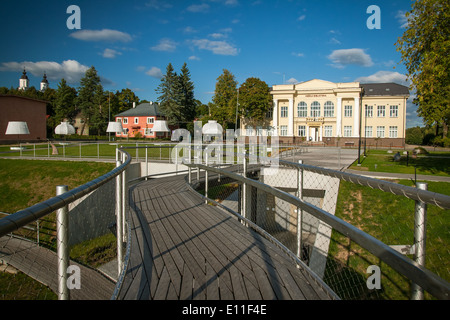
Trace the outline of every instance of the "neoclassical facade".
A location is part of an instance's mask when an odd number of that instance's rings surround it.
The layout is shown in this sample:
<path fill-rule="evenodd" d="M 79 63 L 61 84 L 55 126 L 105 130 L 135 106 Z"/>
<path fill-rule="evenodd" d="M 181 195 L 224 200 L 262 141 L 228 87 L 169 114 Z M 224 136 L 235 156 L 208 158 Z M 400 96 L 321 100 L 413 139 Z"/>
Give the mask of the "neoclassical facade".
<path fill-rule="evenodd" d="M 281 142 L 297 142 L 304 141 L 334 146 L 356 146 L 361 138 L 367 145 L 388 146 L 404 146 L 406 114 L 406 101 L 410 95 L 407 87 L 393 83 L 384 83 L 362 84 L 358 82 L 338 83 L 316 79 L 293 85 L 273 85 L 271 92 L 273 99 L 273 111 L 268 114 L 269 126 L 256 128 L 246 126 L 247 135 L 260 134 L 262 129 L 267 135 L 278 135 Z"/>

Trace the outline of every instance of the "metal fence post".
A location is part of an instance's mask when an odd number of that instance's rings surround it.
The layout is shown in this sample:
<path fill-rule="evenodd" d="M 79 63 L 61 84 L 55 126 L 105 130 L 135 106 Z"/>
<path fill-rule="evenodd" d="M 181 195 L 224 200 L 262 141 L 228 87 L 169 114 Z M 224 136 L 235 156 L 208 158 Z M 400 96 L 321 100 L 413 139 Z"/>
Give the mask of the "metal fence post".
<path fill-rule="evenodd" d="M 301 259 L 302 245 L 302 226 L 303 210 L 299 207 L 297 207 L 297 255 L 299 259 Z M 297 196 L 298 198 L 303 199 L 303 168 L 298 168 L 298 177 Z M 302 160 L 298 160 L 299 165 L 300 164 L 304 163 L 303 162 Z"/>
<path fill-rule="evenodd" d="M 146 145 L 145 152 L 145 157 L 146 173 L 146 178 L 145 180 L 149 179 L 148 178 L 148 145 Z"/>
<path fill-rule="evenodd" d="M 123 248 L 122 232 L 123 234 L 122 225 L 122 179 L 121 175 L 117 175 L 116 180 L 116 218 L 116 226 L 117 248 L 118 271 L 118 275 L 120 275 L 122 268 L 123 258 L 122 260 Z M 122 161 L 118 160 L 116 162 L 116 167 L 122 166 Z"/>
<path fill-rule="evenodd" d="M 67 274 L 67 270 L 69 266 L 69 258 L 68 235 L 68 205 L 62 208 L 57 210 L 56 217 L 57 241 L 57 248 L 58 270 L 58 300 L 69 300 L 70 296 L 69 291 L 67 284 L 68 275 Z M 68 185 L 61 185 L 56 187 L 56 195 L 62 195 L 68 191 Z"/>
<path fill-rule="evenodd" d="M 247 218 L 247 185 L 248 184 L 244 183 L 242 185 L 242 204 L 241 211 L 242 209 L 241 215 L 245 218 Z M 247 178 L 246 177 L 247 169 L 247 154 L 248 154 L 247 150 L 244 150 L 243 165 L 243 177 Z"/>
<path fill-rule="evenodd" d="M 128 189 L 126 170 L 124 170 L 121 175 L 122 175 L 122 212 L 121 210 L 122 216 L 122 242 L 126 242 L 125 230 L 126 230 L 125 226 L 126 220 L 125 221 L 125 216 L 127 201 Z M 126 163 L 126 155 L 124 152 L 122 155 L 122 163 Z"/>
<path fill-rule="evenodd" d="M 425 267 L 426 245 L 426 231 L 427 209 L 427 204 L 423 202 L 416 200 L 415 210 L 414 225 L 414 260 L 419 266 Z M 424 300 L 424 293 L 422 288 L 416 284 L 412 282 L 411 291 L 411 300 Z M 423 190 L 428 190 L 428 184 L 423 182 L 417 182 L 416 185 L 417 188 Z"/>
<path fill-rule="evenodd" d="M 209 174 L 208 176 L 208 171 L 206 168 L 205 173 L 205 197 L 208 198 L 208 182 Z M 208 168 L 208 154 L 206 151 L 205 156 L 205 164 Z M 207 198 L 205 201 L 206 205 L 208 202 Z"/>

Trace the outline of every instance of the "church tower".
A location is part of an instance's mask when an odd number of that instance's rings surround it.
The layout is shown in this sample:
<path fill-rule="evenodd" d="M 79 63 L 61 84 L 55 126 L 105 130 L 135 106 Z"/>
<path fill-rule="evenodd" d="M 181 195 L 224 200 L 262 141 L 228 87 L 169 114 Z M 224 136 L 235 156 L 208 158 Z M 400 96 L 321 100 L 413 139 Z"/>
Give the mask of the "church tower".
<path fill-rule="evenodd" d="M 47 89 L 49 85 L 46 74 L 44 73 L 43 79 L 42 80 L 40 84 L 40 91 L 42 92 L 46 90 Z"/>
<path fill-rule="evenodd" d="M 27 76 L 26 71 L 24 68 L 23 74 L 20 79 L 19 82 L 19 90 L 24 90 L 28 89 L 29 81 L 29 80 Z"/>

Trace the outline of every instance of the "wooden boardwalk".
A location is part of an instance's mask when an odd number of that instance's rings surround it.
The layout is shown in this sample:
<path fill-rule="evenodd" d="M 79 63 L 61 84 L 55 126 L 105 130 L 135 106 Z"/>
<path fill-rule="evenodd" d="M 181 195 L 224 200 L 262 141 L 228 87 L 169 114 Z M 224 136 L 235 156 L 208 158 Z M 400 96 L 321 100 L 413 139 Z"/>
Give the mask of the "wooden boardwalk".
<path fill-rule="evenodd" d="M 56 253 L 32 242 L 4 236 L 0 238 L 0 262 L 10 265 L 47 286 L 54 292 L 58 293 L 57 257 Z M 70 300 L 109 300 L 112 296 L 115 286 L 114 282 L 99 272 L 95 270 L 79 264 L 70 260 L 70 265 L 77 265 L 80 269 L 80 279 L 81 289 L 70 289 Z"/>
<path fill-rule="evenodd" d="M 189 299 L 212 300 L 280 299 L 284 300 L 323 299 L 334 299 L 334 294 L 330 292 L 306 270 L 296 267 L 288 256 L 276 246 L 257 233 L 245 227 L 234 217 L 214 206 L 206 205 L 201 197 L 187 187 L 184 176 L 179 175 L 173 177 L 153 179 L 140 183 L 130 189 L 130 195 L 131 253 L 128 267 L 122 288 L 119 294 L 119 299 L 134 300 L 185 300 Z"/>

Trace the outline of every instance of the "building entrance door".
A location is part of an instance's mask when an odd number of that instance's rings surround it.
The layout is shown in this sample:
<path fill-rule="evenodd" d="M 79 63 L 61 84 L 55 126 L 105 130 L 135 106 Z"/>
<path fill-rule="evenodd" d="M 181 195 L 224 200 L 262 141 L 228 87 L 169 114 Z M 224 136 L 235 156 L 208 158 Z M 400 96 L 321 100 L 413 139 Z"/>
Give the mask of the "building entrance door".
<path fill-rule="evenodd" d="M 317 140 L 318 142 L 320 138 L 319 135 L 319 128 L 317 127 L 311 127 L 310 136 L 310 140 L 316 142 Z"/>

